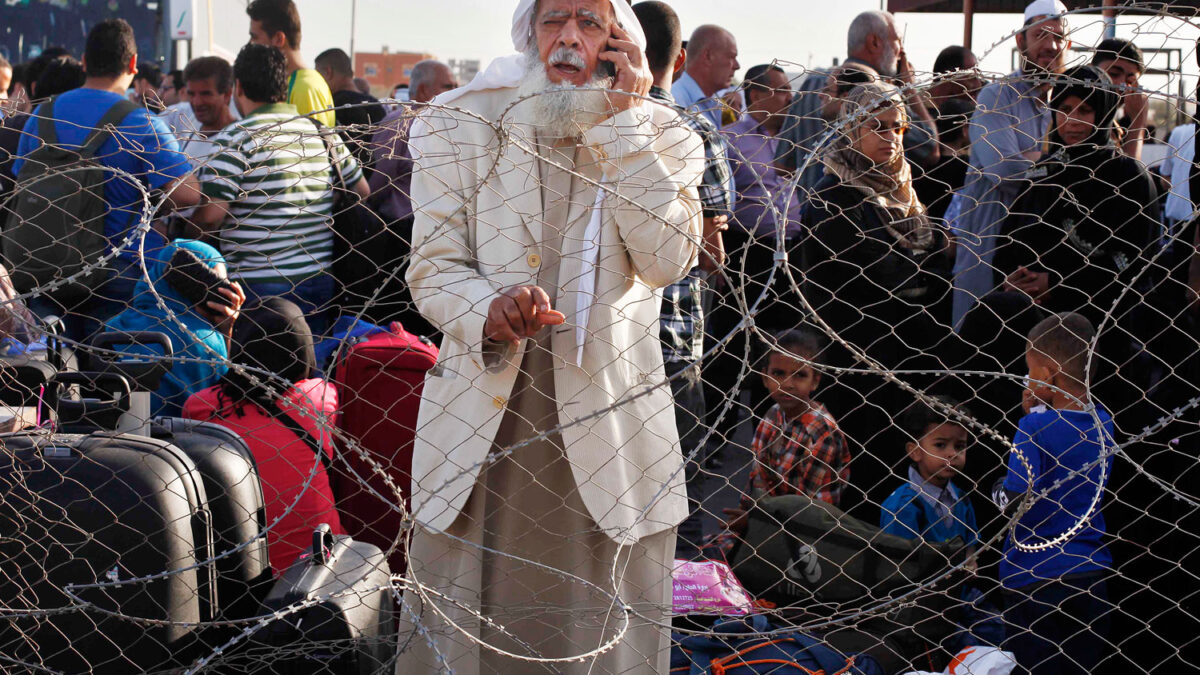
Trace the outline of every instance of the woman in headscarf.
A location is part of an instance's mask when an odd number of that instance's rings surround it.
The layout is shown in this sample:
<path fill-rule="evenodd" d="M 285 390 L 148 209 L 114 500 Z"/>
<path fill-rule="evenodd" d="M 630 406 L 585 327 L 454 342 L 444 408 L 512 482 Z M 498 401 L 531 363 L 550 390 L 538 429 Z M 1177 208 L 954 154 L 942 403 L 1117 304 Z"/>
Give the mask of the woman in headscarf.
<path fill-rule="evenodd" d="M 311 543 L 314 527 L 327 522 L 336 534 L 344 533 L 335 505 L 324 462 L 333 456 L 332 428 L 339 408 L 336 386 L 316 377 L 317 367 L 312 334 L 301 309 L 293 302 L 280 298 L 267 298 L 244 312 L 235 329 L 230 362 L 251 370 L 229 369 L 218 384 L 192 395 L 184 407 L 184 417 L 221 424 L 243 438 L 255 457 L 264 493 L 269 528 L 267 536 L 269 557 L 274 574 L 282 574 Z M 327 457 L 320 460 L 316 454 L 318 445 Z"/>
<path fill-rule="evenodd" d="M 1031 184 L 1018 199 L 1005 223 L 994 261 L 1001 290 L 1023 292 L 1048 312 L 1080 312 L 1098 326 L 1121 290 L 1146 266 L 1145 252 L 1159 228 L 1156 186 L 1147 169 L 1138 161 L 1122 153 L 1114 141 L 1114 120 L 1122 98 L 1105 72 L 1093 66 L 1080 66 L 1067 71 L 1053 89 L 1050 102 L 1053 113 L 1048 155 L 1025 174 Z M 1121 306 L 1125 312 L 1140 299 L 1140 294 L 1129 292 Z"/>
<path fill-rule="evenodd" d="M 912 358 L 928 352 L 940 357 L 942 337 L 948 330 L 927 311 L 948 292 L 945 279 L 947 238 L 943 229 L 931 220 L 913 188 L 912 171 L 904 156 L 902 141 L 909 119 L 898 89 L 881 81 L 859 85 L 846 96 L 838 122 L 841 131 L 823 157 L 826 174 L 804 206 L 802 220 L 808 231 L 803 252 L 807 296 L 820 317 L 842 336 L 890 368 L 903 367 Z M 943 356 L 952 360 L 959 355 L 949 352 Z"/>
<path fill-rule="evenodd" d="M 198 241 L 179 239 L 159 249 L 147 251 L 144 257 L 147 276 L 138 281 L 130 307 L 106 322 L 105 329 L 109 331 L 153 331 L 165 333 L 169 337 L 174 353 L 170 369 L 163 377 L 157 390 L 151 394 L 151 410 L 153 415 L 177 416 L 190 393 L 214 384 L 225 371 L 224 361 L 228 356 L 228 340 L 246 295 L 237 283 L 228 281 L 224 259 L 214 247 Z M 122 350 L 132 353 L 144 352 L 153 348 L 131 347 Z M 169 317 L 163 305 L 174 314 L 174 319 Z"/>
<path fill-rule="evenodd" d="M 947 236 L 929 217 L 913 189 L 912 173 L 903 151 L 903 139 L 908 120 L 902 97 L 893 85 L 872 81 L 855 88 L 845 97 L 837 123 L 840 132 L 822 157 L 827 171 L 804 206 L 802 220 L 807 232 L 803 248 L 804 292 L 819 318 L 841 338 L 889 369 L 949 370 L 961 366 L 973 352 L 929 311 L 949 291 L 945 280 Z M 902 454 L 895 451 L 907 442 L 891 419 L 912 397 L 877 375 L 839 375 L 822 391 L 822 400 L 847 434 L 866 452 L 857 452 L 852 466 L 853 486 L 866 492 L 867 502 L 856 506 L 859 495 L 852 490 L 843 495 L 843 505 L 865 519 L 878 519 L 877 505 L 887 496 L 888 477 L 903 464 Z M 863 367 L 848 351 L 834 340 L 824 361 L 832 366 Z M 934 376 L 901 376 L 917 386 L 934 385 Z M 961 398 L 970 393 L 938 382 L 939 391 Z"/>

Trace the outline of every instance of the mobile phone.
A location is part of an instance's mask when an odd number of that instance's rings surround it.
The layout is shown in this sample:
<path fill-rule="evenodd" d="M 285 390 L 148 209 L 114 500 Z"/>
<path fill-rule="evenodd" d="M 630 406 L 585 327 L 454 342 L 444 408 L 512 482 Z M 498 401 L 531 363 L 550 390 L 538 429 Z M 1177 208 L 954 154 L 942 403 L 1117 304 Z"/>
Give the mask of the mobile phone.
<path fill-rule="evenodd" d="M 600 74 L 605 77 L 612 78 L 616 78 L 616 64 L 610 61 L 601 60 L 598 69 Z M 617 50 L 611 47 L 608 47 L 601 51 L 606 52 L 616 52 Z"/>

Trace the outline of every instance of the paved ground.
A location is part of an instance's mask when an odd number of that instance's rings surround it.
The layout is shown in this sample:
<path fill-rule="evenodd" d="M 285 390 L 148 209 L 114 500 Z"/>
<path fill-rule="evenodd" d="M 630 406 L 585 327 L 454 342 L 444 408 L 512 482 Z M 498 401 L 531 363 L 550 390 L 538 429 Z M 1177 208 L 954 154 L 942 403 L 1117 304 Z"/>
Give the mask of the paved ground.
<path fill-rule="evenodd" d="M 697 545 L 706 537 L 710 537 L 720 531 L 724 516 L 723 509 L 736 507 L 747 487 L 753 458 L 750 449 L 756 422 L 746 409 L 742 408 L 737 424 L 726 439 L 713 438 L 709 446 L 715 454 L 716 463 L 703 472 L 702 478 L 692 488 L 692 498 L 702 499 L 700 507 L 681 525 L 676 557 L 688 559 L 698 557 Z"/>

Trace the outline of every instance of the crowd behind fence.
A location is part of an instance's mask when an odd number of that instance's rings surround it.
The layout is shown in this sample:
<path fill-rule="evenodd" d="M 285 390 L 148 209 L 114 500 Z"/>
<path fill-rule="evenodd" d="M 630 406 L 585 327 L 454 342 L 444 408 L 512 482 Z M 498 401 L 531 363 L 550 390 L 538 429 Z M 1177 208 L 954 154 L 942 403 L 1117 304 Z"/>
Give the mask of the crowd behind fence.
<path fill-rule="evenodd" d="M 860 60 L 813 72 L 782 60 L 748 69 L 742 85 L 687 109 L 660 86 L 637 98 L 631 117 L 608 116 L 613 84 L 562 89 L 528 76 L 497 104 L 487 91 L 416 101 L 362 99 L 300 115 L 279 86 L 289 67 L 280 49 L 247 45 L 233 66 L 205 56 L 179 75 L 192 100 L 157 114 L 119 94 L 83 88 L 84 68 L 65 55 L 44 61 L 27 109 L 6 108 L 1 140 L 4 276 L 0 280 L 0 658 L 5 672 L 384 672 L 392 669 L 649 672 L 669 658 L 674 672 L 1032 672 L 1186 672 L 1197 661 L 1197 430 L 1200 378 L 1197 128 L 1156 111 L 1190 112 L 1196 101 L 1138 87 L 1142 52 L 1118 40 L 1076 58 L 1064 43 L 1102 18 L 1086 12 L 1029 21 L 990 49 L 1019 48 L 1033 66 L 1012 74 L 982 72 L 956 50 L 948 72 L 883 72 Z M 1196 50 L 1188 20 L 1164 25 L 1173 7 L 1143 2 L 1152 14 L 1120 14 L 1116 26 L 1144 48 Z M 529 338 L 490 339 L 489 300 L 504 289 L 537 285 L 553 306 L 529 309 Z M 334 49 L 317 60 L 327 78 L 345 73 Z M 454 80 L 433 63 L 419 77 L 449 90 Z M 590 120 L 572 143 L 551 130 Z M 666 635 L 669 654 L 646 653 Z"/>

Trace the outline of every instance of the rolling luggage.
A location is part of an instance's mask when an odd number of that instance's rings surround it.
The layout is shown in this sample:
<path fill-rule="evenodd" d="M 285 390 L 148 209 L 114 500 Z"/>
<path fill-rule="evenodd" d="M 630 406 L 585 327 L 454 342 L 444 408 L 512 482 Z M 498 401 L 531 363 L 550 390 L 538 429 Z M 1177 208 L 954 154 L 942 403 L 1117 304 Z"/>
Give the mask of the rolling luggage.
<path fill-rule="evenodd" d="M 9 658 L 62 672 L 124 673 L 153 671 L 185 665 L 198 654 L 200 630 L 185 624 L 213 620 L 217 613 L 212 517 L 205 486 L 195 461 L 176 446 L 161 440 L 109 432 L 74 434 L 35 431 L 0 435 L 0 567 L 0 606 L 20 610 L 48 610 L 90 603 L 69 611 L 19 617 L 0 623 L 0 650 Z M 90 377 L 76 372 L 57 375 L 60 382 L 96 385 L 128 395 L 128 383 L 113 374 Z M 181 622 L 167 625 L 121 619 L 105 611 L 140 619 Z M 156 575 L 152 580 L 112 585 Z M 74 586 L 75 601 L 66 593 L 67 586 Z"/>
<path fill-rule="evenodd" d="M 151 437 L 177 446 L 196 463 L 205 485 L 214 530 L 219 616 L 224 619 L 240 619 L 254 616 L 273 581 L 268 555 L 266 532 L 267 522 L 264 496 L 253 456 L 242 438 L 218 424 L 172 417 L 158 417 L 151 420 Z"/>
<path fill-rule="evenodd" d="M 214 530 L 217 580 L 218 616 L 221 620 L 253 617 L 272 580 L 264 531 L 267 526 L 264 495 L 253 455 L 241 438 L 221 425 L 170 417 L 149 418 L 149 392 L 156 388 L 168 364 L 147 360 L 131 360 L 108 353 L 128 345 L 154 345 L 169 357 L 172 353 L 170 340 L 165 334 L 157 332 L 107 332 L 96 336 L 86 358 L 89 368 L 117 373 L 133 382 L 129 405 L 105 411 L 101 403 L 75 413 L 73 402 L 59 402 L 65 420 L 80 418 L 73 426 L 79 431 L 130 429 L 173 444 L 190 457 L 197 467 L 205 485 Z"/>
<path fill-rule="evenodd" d="M 389 567 L 379 547 L 343 535 L 335 536 L 326 524 L 314 531 L 312 550 L 302 555 L 278 580 L 264 602 L 262 614 L 298 607 L 256 631 L 250 657 L 255 660 L 270 654 L 271 672 L 283 674 L 302 673 L 337 675 L 365 675 L 384 671 L 396 654 L 396 637 Z M 317 601 L 307 607 L 299 604 L 310 601 Z"/>
<path fill-rule="evenodd" d="M 398 322 L 392 322 L 389 332 L 376 334 L 346 346 L 334 369 L 333 379 L 339 390 L 341 414 L 340 428 L 348 436 L 357 440 L 365 451 L 388 471 L 393 482 L 405 493 L 406 502 L 410 493 L 412 450 L 420 399 L 426 374 L 436 363 L 439 350 L 429 341 L 409 333 Z M 386 551 L 393 546 L 402 528 L 402 515 L 392 506 L 394 494 L 385 481 L 351 448 L 339 442 L 339 454 L 330 477 L 343 527 L 355 540 L 370 543 Z M 398 548 L 389 555 L 389 565 L 397 574 L 405 571 L 404 553 Z"/>

